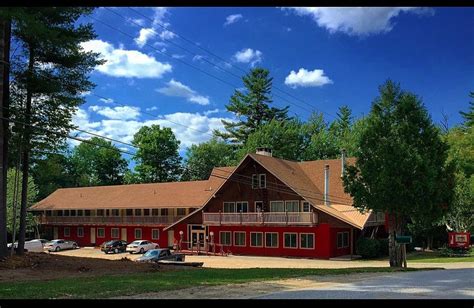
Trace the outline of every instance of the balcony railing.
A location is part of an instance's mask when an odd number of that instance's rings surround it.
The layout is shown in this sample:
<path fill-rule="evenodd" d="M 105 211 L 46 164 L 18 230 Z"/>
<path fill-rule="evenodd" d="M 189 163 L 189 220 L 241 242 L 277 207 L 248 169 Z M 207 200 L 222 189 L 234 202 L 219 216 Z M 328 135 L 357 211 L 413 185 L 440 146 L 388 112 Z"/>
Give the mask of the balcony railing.
<path fill-rule="evenodd" d="M 168 225 L 173 223 L 185 216 L 145 216 L 141 217 L 137 216 L 111 216 L 107 217 L 89 216 L 46 216 L 42 215 L 38 217 L 40 224 L 86 224 L 94 225 L 98 224 L 113 225 L 153 225 L 157 224 Z"/>
<path fill-rule="evenodd" d="M 203 213 L 203 224 L 214 225 L 312 225 L 318 223 L 318 218 L 316 213 L 310 212 L 257 212 L 255 213 Z"/>

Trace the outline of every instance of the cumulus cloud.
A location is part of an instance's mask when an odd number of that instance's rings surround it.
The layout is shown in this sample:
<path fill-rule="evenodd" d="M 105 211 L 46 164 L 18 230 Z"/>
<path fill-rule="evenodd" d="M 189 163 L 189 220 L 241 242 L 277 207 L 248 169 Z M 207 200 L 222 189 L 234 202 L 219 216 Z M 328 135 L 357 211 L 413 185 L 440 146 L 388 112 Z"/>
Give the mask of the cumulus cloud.
<path fill-rule="evenodd" d="M 230 15 L 226 17 L 226 22 L 225 20 L 224 26 L 225 26 L 235 23 L 243 17 L 241 14 L 232 14 L 234 15 Z"/>
<path fill-rule="evenodd" d="M 262 52 L 258 50 L 254 50 L 250 48 L 246 48 L 248 49 L 242 49 L 242 50 L 235 53 L 233 57 L 235 61 L 243 63 L 251 63 L 251 66 L 253 66 L 257 63 L 262 61 Z"/>
<path fill-rule="evenodd" d="M 171 79 L 166 85 L 166 87 L 160 88 L 155 91 L 164 94 L 168 96 L 181 97 L 186 98 L 188 101 L 202 105 L 207 105 L 210 103 L 208 97 L 200 95 L 189 87 L 178 81 Z"/>
<path fill-rule="evenodd" d="M 140 108 L 131 106 L 119 106 L 111 108 L 112 107 L 99 106 L 95 105 L 89 107 L 89 110 L 93 111 L 109 119 L 118 120 L 122 120 L 137 119 L 140 114 Z"/>
<path fill-rule="evenodd" d="M 162 40 L 168 40 L 172 39 L 177 36 L 176 35 L 174 32 L 167 30 L 165 30 L 161 32 L 160 35 L 159 35 Z"/>
<path fill-rule="evenodd" d="M 393 21 L 401 12 L 420 14 L 433 14 L 434 10 L 426 8 L 408 7 L 352 7 L 348 8 L 344 7 L 298 7 L 294 8 L 283 8 L 286 10 L 290 10 L 301 16 L 310 16 L 319 26 L 327 29 L 330 33 L 341 32 L 351 35 L 366 36 L 372 34 L 384 33 L 392 30 L 394 25 Z"/>
<path fill-rule="evenodd" d="M 172 71 L 172 66 L 168 63 L 163 63 L 158 61 L 153 57 L 140 52 L 136 50 L 128 50 L 121 48 L 116 48 L 110 43 L 100 40 L 91 40 L 80 44 L 85 51 L 90 51 L 100 53 L 100 58 L 108 61 L 103 64 L 96 67 L 95 69 L 100 72 L 107 75 L 117 77 L 155 78 L 161 78 L 166 73 Z"/>
<path fill-rule="evenodd" d="M 293 88 L 302 87 L 317 87 L 333 83 L 333 81 L 326 76 L 324 76 L 324 71 L 320 69 L 316 69 L 309 71 L 301 67 L 298 72 L 292 70 L 289 75 L 285 79 L 285 84 Z"/>
<path fill-rule="evenodd" d="M 158 110 L 158 107 L 157 106 L 153 106 L 145 109 L 147 112 L 154 111 Z"/>
<path fill-rule="evenodd" d="M 109 103 L 113 103 L 115 101 L 111 98 L 100 98 L 99 101 L 109 104 Z"/>
<path fill-rule="evenodd" d="M 139 33 L 139 37 L 138 37 L 134 39 L 137 45 L 141 48 L 147 43 L 147 41 L 157 35 L 153 28 L 142 28 Z"/>
<path fill-rule="evenodd" d="M 165 21 L 166 17 L 169 13 L 168 9 L 164 7 L 158 7 L 153 9 L 154 14 L 153 15 L 151 27 L 145 28 L 140 29 L 138 37 L 134 39 L 136 43 L 139 48 L 143 48 L 143 46 L 147 44 L 147 42 L 157 36 L 162 40 L 168 40 L 172 39 L 177 36 L 175 33 L 167 29 L 160 32 L 157 31 L 157 27 L 163 28 L 167 28 L 171 24 Z M 166 43 L 160 42 L 162 45 L 166 45 Z M 155 45 L 156 43 L 152 44 Z"/>

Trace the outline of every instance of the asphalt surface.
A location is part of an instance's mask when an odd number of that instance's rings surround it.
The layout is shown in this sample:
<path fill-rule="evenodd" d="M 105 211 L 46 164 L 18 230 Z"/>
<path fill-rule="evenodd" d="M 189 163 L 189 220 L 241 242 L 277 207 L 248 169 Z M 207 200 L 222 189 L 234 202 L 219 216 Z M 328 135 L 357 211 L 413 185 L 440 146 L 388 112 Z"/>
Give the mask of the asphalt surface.
<path fill-rule="evenodd" d="M 295 290 L 273 293 L 262 296 L 254 297 L 260 299 L 474 299 L 474 268 L 464 269 L 436 270 L 415 272 L 382 274 L 376 277 L 368 278 L 364 281 L 360 281 L 344 283 L 339 283 L 331 286 L 311 287 Z"/>

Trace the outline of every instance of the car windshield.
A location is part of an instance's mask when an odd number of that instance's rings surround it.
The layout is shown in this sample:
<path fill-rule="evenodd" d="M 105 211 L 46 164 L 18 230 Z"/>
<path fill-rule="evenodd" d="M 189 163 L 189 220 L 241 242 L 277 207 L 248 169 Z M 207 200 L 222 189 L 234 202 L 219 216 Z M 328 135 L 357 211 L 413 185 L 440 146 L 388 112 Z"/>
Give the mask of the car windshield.
<path fill-rule="evenodd" d="M 113 245 L 114 243 L 114 241 L 109 241 L 104 244 L 106 245 Z"/>
<path fill-rule="evenodd" d="M 158 255 L 159 251 L 155 250 L 151 250 L 147 252 L 143 255 L 146 257 L 150 257 Z"/>

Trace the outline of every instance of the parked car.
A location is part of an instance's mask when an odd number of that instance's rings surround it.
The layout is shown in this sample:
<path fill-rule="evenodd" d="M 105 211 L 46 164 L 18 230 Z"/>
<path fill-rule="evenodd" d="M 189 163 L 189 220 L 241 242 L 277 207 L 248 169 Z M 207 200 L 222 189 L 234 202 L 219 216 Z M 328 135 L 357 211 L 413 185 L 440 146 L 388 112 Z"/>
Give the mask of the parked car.
<path fill-rule="evenodd" d="M 127 245 L 126 250 L 127 252 L 132 253 L 140 253 L 142 254 L 146 252 L 151 249 L 155 249 L 159 248 L 159 245 L 150 241 L 144 240 L 137 240 Z"/>
<path fill-rule="evenodd" d="M 45 250 L 59 252 L 57 251 L 68 249 L 74 249 L 78 248 L 78 246 L 76 242 L 72 241 L 67 241 L 63 239 L 55 239 L 45 244 L 44 248 Z"/>
<path fill-rule="evenodd" d="M 24 251 L 27 252 L 43 252 L 43 243 L 38 239 L 34 239 L 36 240 L 25 241 L 24 247 Z M 18 247 L 18 242 L 15 242 L 14 245 L 14 246 L 15 251 Z M 9 250 L 12 246 L 12 243 L 10 243 L 7 245 Z"/>
<path fill-rule="evenodd" d="M 110 252 L 118 253 L 120 252 L 124 252 L 126 251 L 127 243 L 126 241 L 120 240 L 110 240 L 112 241 L 105 242 L 102 244 L 101 249 L 105 254 L 108 254 Z"/>
<path fill-rule="evenodd" d="M 142 256 L 135 261 L 140 262 L 155 262 L 163 260 L 172 261 L 183 261 L 185 260 L 185 256 L 184 254 L 180 254 L 172 253 L 171 252 L 169 248 L 161 248 L 159 249 L 152 249 L 148 251 Z"/>

